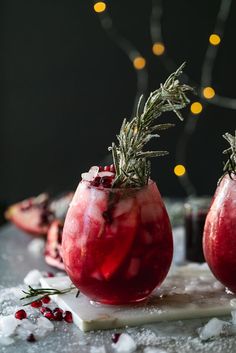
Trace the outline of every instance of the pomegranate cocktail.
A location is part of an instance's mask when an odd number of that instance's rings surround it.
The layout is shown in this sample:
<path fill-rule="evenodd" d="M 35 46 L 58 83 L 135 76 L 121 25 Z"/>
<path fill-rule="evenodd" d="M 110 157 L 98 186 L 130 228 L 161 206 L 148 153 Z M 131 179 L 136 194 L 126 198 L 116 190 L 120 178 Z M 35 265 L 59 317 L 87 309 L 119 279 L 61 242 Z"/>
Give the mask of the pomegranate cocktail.
<path fill-rule="evenodd" d="M 113 143 L 109 149 L 112 153 L 113 161 L 112 166 L 98 167 L 91 167 L 88 173 L 83 173 L 82 177 L 69 208 L 65 221 L 62 240 L 62 254 L 65 268 L 72 281 L 79 290 L 94 301 L 110 304 L 127 304 L 136 302 L 146 299 L 153 290 L 162 283 L 168 272 L 171 263 L 173 252 L 173 245 L 171 227 L 165 207 L 155 182 L 150 179 L 150 163 L 149 158 L 167 154 L 167 151 L 143 151 L 144 146 L 153 138 L 158 137 L 156 132 L 169 128 L 173 124 L 155 124 L 156 118 L 166 111 L 173 111 L 181 118 L 179 110 L 186 106 L 188 102 L 185 92 L 192 89 L 190 87 L 179 83 L 178 77 L 182 71 L 182 65 L 176 72 L 172 74 L 158 90 L 152 92 L 145 104 L 142 113 L 140 112 L 141 98 L 138 105 L 136 116 L 129 121 L 124 120 L 118 137 L 118 144 Z"/>

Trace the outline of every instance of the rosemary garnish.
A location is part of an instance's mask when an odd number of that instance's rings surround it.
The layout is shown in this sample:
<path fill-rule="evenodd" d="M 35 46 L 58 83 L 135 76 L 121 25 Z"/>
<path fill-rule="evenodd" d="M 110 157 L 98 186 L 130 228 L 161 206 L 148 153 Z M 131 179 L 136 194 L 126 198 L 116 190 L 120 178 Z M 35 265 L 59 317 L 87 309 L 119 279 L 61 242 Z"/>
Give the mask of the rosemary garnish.
<path fill-rule="evenodd" d="M 189 102 L 185 92 L 194 90 L 189 86 L 184 84 L 180 84 L 178 78 L 186 64 L 184 62 L 177 70 L 169 76 L 165 83 L 160 85 L 160 88 L 151 93 L 144 106 L 142 113 L 140 113 L 140 108 L 143 96 L 140 97 L 135 117 L 131 121 L 124 120 L 121 127 L 119 135 L 117 135 L 118 145 L 113 142 L 109 150 L 112 151 L 113 160 L 116 170 L 116 178 L 112 187 L 140 187 L 146 185 L 150 176 L 150 162 L 148 158 L 167 155 L 168 151 L 143 151 L 144 146 L 153 138 L 160 137 L 156 132 L 167 129 L 174 126 L 174 124 L 154 124 L 156 118 L 160 116 L 164 112 L 169 111 L 173 111 L 181 121 L 183 119 L 180 110 L 186 106 Z"/>
<path fill-rule="evenodd" d="M 20 300 L 26 300 L 24 299 L 34 298 L 33 300 L 22 305 L 24 306 L 28 305 L 34 302 L 35 301 L 41 300 L 47 296 L 50 295 L 50 296 L 53 295 L 65 294 L 77 288 L 75 286 L 71 286 L 68 288 L 60 290 L 59 289 L 51 288 L 34 288 L 29 285 L 28 287 L 28 291 L 22 290 L 23 293 L 26 294 L 24 297 L 20 298 Z M 76 295 L 76 298 L 79 294 L 79 290 Z"/>
<path fill-rule="evenodd" d="M 227 149 L 223 151 L 223 155 L 224 154 L 228 155 L 228 159 L 224 166 L 223 170 L 224 172 L 223 176 L 227 174 L 230 176 L 231 179 L 233 173 L 236 175 L 236 131 L 235 129 L 235 134 L 234 136 L 229 133 L 225 133 L 223 136 L 223 138 L 225 138 L 230 145 L 231 146 Z M 218 181 L 220 182 L 222 179 L 222 178 Z"/>

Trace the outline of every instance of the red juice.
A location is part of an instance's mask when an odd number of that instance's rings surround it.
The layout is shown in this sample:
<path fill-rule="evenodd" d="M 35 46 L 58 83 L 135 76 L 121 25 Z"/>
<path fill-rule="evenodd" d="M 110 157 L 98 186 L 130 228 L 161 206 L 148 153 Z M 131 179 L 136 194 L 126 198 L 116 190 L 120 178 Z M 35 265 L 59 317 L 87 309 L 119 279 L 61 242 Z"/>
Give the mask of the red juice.
<path fill-rule="evenodd" d="M 91 299 L 98 302 L 109 304 L 127 304 L 141 301 L 147 298 L 152 291 L 162 283 L 168 272 L 173 257 L 173 244 L 171 227 L 167 213 L 156 184 L 150 180 L 147 186 L 141 188 L 121 189 L 98 187 L 94 186 L 88 181 L 82 180 L 79 184 L 67 214 L 63 231 L 62 246 L 63 259 L 66 271 L 77 288 Z"/>

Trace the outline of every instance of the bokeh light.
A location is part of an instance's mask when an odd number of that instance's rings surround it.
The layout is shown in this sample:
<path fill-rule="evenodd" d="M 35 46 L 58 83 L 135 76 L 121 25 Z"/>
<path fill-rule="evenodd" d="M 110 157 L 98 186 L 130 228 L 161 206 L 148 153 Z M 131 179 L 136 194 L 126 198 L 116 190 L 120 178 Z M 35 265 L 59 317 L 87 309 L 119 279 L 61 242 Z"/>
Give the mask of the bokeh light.
<path fill-rule="evenodd" d="M 164 44 L 161 42 L 157 42 L 153 44 L 152 50 L 155 55 L 159 56 L 164 54 L 165 48 Z"/>
<path fill-rule="evenodd" d="M 211 87 L 205 87 L 203 90 L 203 96 L 207 99 L 211 99 L 215 96 L 215 92 L 213 88 Z"/>
<path fill-rule="evenodd" d="M 210 45 L 211 44 L 215 46 L 220 44 L 221 40 L 220 36 L 217 34 L 211 34 L 209 38 Z"/>
<path fill-rule="evenodd" d="M 100 2 L 96 2 L 94 5 L 94 11 L 98 13 L 104 12 L 106 9 L 106 3 L 101 1 Z"/>
<path fill-rule="evenodd" d="M 195 102 L 191 104 L 190 109 L 192 113 L 196 115 L 201 113 L 203 108 L 202 104 L 199 102 Z"/>
<path fill-rule="evenodd" d="M 144 58 L 140 56 L 139 56 L 135 58 L 134 57 L 133 64 L 135 68 L 135 69 L 140 70 L 144 68 L 146 64 L 146 62 L 145 58 Z"/>
<path fill-rule="evenodd" d="M 179 164 L 180 165 L 176 165 L 174 168 L 174 171 L 175 175 L 179 177 L 184 175 L 186 173 L 186 169 L 183 165 Z"/>

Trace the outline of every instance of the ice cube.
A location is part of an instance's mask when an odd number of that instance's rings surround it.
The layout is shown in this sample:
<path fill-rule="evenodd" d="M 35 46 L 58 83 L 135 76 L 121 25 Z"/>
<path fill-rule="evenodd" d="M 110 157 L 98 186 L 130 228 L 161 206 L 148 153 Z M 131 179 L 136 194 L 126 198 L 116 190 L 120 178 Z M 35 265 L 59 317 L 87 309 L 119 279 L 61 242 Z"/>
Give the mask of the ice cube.
<path fill-rule="evenodd" d="M 28 273 L 24 279 L 24 283 L 28 285 L 38 285 L 39 283 L 39 281 L 42 276 L 41 272 L 36 269 L 32 270 Z"/>
<path fill-rule="evenodd" d="M 16 330 L 16 335 L 22 339 L 26 339 L 37 327 L 37 326 L 27 319 L 24 319 L 20 321 L 19 325 Z"/>
<path fill-rule="evenodd" d="M 97 175 L 102 178 L 103 177 L 114 177 L 115 173 L 108 171 L 101 171 L 103 172 L 99 172 Z"/>
<path fill-rule="evenodd" d="M 101 347 L 91 347 L 90 352 L 91 353 L 106 353 L 105 347 L 103 346 L 99 346 Z"/>
<path fill-rule="evenodd" d="M 204 327 L 199 330 L 199 336 L 201 340 L 207 340 L 210 338 L 218 336 L 223 332 L 224 327 L 228 325 L 228 323 L 224 321 L 220 320 L 216 318 L 212 318 Z"/>
<path fill-rule="evenodd" d="M 167 353 L 167 351 L 160 348 L 154 347 L 146 347 L 143 352 L 144 353 Z"/>
<path fill-rule="evenodd" d="M 59 290 L 63 290 L 68 288 L 70 287 L 72 283 L 69 277 L 65 276 L 64 277 L 60 276 L 58 277 L 54 277 L 50 278 L 50 285 L 51 287 Z"/>
<path fill-rule="evenodd" d="M 15 315 L 10 315 L 6 316 L 1 316 L 0 319 L 0 335 L 7 337 L 12 335 L 15 331 L 19 323 L 19 319 L 18 321 L 14 316 Z"/>
<path fill-rule="evenodd" d="M 0 345 L 5 346 L 7 346 L 13 344 L 15 342 L 14 339 L 13 339 L 9 337 L 1 337 L 0 335 Z"/>
<path fill-rule="evenodd" d="M 130 353 L 135 351 L 137 347 L 136 343 L 135 342 L 130 335 L 126 334 L 127 333 L 122 333 L 119 338 L 117 342 L 118 343 L 112 343 L 112 347 L 119 353 Z"/>
<path fill-rule="evenodd" d="M 36 336 L 42 337 L 46 335 L 53 330 L 54 330 L 54 326 L 51 321 L 44 317 L 40 317 L 39 319 L 38 317 L 36 324 L 36 328 L 35 332 Z"/>
<path fill-rule="evenodd" d="M 28 248 L 27 246 L 29 252 L 33 255 L 34 255 L 38 257 L 38 256 L 42 255 L 44 249 L 45 243 L 43 239 L 34 239 L 28 244 Z"/>

